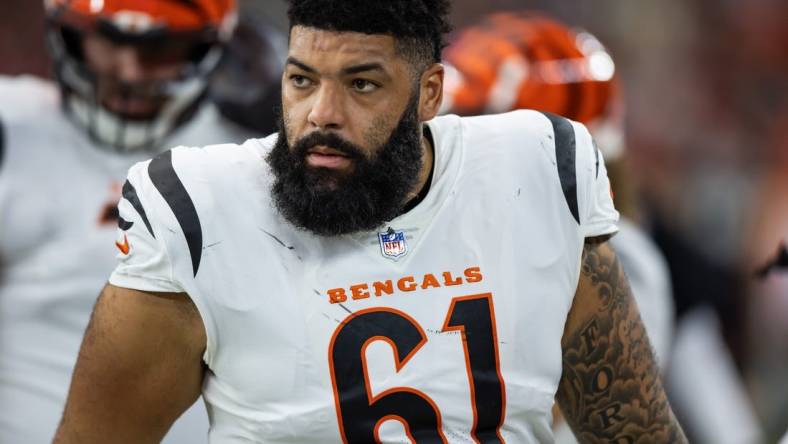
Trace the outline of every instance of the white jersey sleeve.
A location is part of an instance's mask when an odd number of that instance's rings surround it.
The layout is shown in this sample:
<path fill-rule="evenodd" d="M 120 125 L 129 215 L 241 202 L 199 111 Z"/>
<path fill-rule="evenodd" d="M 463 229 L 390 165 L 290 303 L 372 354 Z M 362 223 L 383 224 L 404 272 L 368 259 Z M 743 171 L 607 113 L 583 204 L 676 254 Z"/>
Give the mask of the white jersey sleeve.
<path fill-rule="evenodd" d="M 581 231 L 585 237 L 593 237 L 616 233 L 619 215 L 614 206 L 611 188 L 603 157 L 585 126 L 576 122 L 572 122 L 575 132 L 577 152 L 576 176 L 578 181 L 578 189 Z"/>
<path fill-rule="evenodd" d="M 169 292 L 184 292 L 183 288 L 173 279 L 172 264 L 163 237 L 164 233 L 160 232 L 162 225 L 155 223 L 158 221 L 155 200 L 158 195 L 147 173 L 150 161 L 136 164 L 130 169 L 127 181 L 123 184 L 122 197 L 118 205 L 119 217 L 118 240 L 115 241 L 119 251 L 117 258 L 119 262 L 109 280 L 112 285 L 146 291 Z"/>
<path fill-rule="evenodd" d="M 541 113 L 548 119 L 552 127 L 552 134 L 547 136 L 554 146 L 555 152 L 553 160 L 567 205 L 572 216 L 579 226 L 580 235 L 586 238 L 606 235 L 616 233 L 619 214 L 614 207 L 609 180 L 601 152 L 597 148 L 589 132 L 583 124 L 549 113 Z"/>

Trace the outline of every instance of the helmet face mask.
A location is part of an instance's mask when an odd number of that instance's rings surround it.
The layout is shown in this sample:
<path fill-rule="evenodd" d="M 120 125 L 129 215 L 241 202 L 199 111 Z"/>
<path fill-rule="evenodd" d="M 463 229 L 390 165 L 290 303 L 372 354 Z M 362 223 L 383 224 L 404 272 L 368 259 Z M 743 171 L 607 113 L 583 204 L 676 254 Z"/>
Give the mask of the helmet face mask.
<path fill-rule="evenodd" d="M 49 22 L 48 41 L 55 63 L 55 74 L 61 88 L 63 108 L 71 120 L 84 129 L 91 138 L 102 146 L 120 151 L 153 150 L 160 148 L 166 138 L 194 115 L 206 93 L 209 78 L 220 60 L 224 39 L 229 37 L 235 21 L 234 3 L 230 1 L 210 0 L 187 2 L 168 0 L 147 1 L 141 0 L 105 0 L 101 3 L 108 9 L 89 14 L 84 9 L 84 1 L 51 0 L 47 6 Z M 205 20 L 202 13 L 213 12 L 217 20 Z M 160 8 L 164 4 L 177 4 L 181 9 Z M 181 12 L 181 16 L 160 16 L 164 12 Z"/>

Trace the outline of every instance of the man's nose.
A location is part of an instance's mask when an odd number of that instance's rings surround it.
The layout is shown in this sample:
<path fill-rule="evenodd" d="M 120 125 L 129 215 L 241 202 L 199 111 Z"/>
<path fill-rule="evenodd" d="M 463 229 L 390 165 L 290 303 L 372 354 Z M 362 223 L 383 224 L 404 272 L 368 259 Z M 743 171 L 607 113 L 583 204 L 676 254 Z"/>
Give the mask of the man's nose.
<path fill-rule="evenodd" d="M 315 93 L 314 100 L 308 116 L 308 120 L 311 125 L 319 129 L 324 130 L 332 129 L 337 130 L 343 128 L 345 123 L 344 106 L 342 94 L 336 86 L 324 83 L 318 89 Z"/>
<path fill-rule="evenodd" d="M 138 51 L 132 47 L 125 46 L 115 49 L 115 73 L 119 80 L 126 83 L 133 83 L 142 81 L 146 79 L 146 73 L 147 69 L 142 62 Z"/>

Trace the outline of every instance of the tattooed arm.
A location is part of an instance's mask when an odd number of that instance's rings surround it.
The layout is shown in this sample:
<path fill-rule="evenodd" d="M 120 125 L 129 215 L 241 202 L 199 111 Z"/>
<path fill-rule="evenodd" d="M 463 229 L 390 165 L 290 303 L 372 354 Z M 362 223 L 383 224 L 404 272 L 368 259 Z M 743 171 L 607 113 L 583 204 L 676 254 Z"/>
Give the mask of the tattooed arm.
<path fill-rule="evenodd" d="M 615 253 L 606 241 L 588 239 L 584 248 L 580 279 L 574 302 L 569 314 L 562 339 L 563 359 L 563 372 L 557 395 L 558 404 L 580 443 L 687 443 L 686 438 L 671 409 L 662 385 L 655 360 L 626 277 Z"/>

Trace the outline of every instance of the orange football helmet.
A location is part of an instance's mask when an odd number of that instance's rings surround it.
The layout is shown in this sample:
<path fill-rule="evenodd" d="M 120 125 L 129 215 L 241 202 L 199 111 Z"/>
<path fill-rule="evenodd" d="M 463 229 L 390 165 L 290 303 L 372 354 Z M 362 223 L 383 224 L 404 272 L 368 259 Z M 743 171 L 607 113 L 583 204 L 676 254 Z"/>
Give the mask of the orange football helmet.
<path fill-rule="evenodd" d="M 121 151 L 158 148 L 165 138 L 192 116 L 205 96 L 209 78 L 220 60 L 224 44 L 231 36 L 237 20 L 236 0 L 45 0 L 49 46 L 55 62 L 55 74 L 63 94 L 63 107 L 69 117 L 88 132 L 91 137 L 101 145 Z M 162 105 L 156 115 L 146 120 L 126 118 L 105 108 L 97 101 L 98 79 L 84 60 L 82 40 L 87 33 L 96 33 L 118 44 L 135 45 L 151 53 L 158 53 L 176 42 L 190 48 L 181 73 L 175 78 L 162 81 L 123 85 L 130 93 L 155 97 Z"/>
<path fill-rule="evenodd" d="M 236 8 L 235 0 L 190 0 L 186 1 L 170 0 L 45 0 L 45 6 L 49 20 L 60 25 L 71 26 L 79 30 L 96 29 L 102 26 L 115 27 L 120 33 L 140 35 L 155 32 L 178 33 L 205 33 L 205 38 L 210 38 L 213 33 L 217 39 L 223 33 L 226 40 L 232 31 Z"/>
<path fill-rule="evenodd" d="M 623 135 L 623 102 L 613 60 L 602 44 L 592 34 L 570 28 L 541 14 L 525 12 L 503 12 L 486 16 L 477 24 L 460 31 L 443 53 L 446 66 L 443 112 L 464 115 L 499 113 L 519 109 L 533 109 L 555 113 L 586 124 L 600 143 L 609 159 L 621 152 Z"/>

